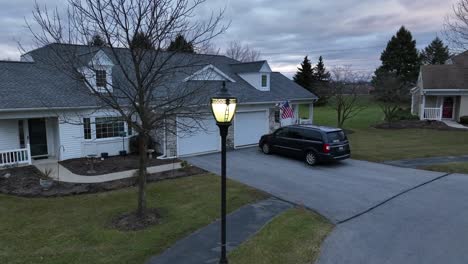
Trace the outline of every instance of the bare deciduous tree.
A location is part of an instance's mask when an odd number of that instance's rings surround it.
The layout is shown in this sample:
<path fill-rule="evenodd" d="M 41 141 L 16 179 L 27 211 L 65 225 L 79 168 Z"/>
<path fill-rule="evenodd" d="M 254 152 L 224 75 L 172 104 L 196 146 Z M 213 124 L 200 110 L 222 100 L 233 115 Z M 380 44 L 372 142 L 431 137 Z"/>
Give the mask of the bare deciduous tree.
<path fill-rule="evenodd" d="M 69 0 L 68 11 L 62 18 L 57 10 L 50 11 L 36 5 L 33 13 L 35 25 L 28 24 L 37 46 L 47 48 L 36 50 L 34 60 L 49 65 L 80 82 L 85 83 L 89 89 L 84 89 L 104 108 L 116 112 L 139 134 L 138 204 L 137 216 L 144 217 L 147 211 L 146 198 L 147 158 L 148 142 L 153 130 L 159 128 L 169 129 L 168 124 L 173 124 L 173 133 L 180 129 L 189 130 L 195 129 L 186 123 L 179 123 L 176 116 L 194 119 L 191 123 L 201 125 L 200 116 L 208 111 L 206 95 L 214 90 L 204 81 L 186 82 L 182 80 L 207 63 L 201 56 L 166 51 L 170 41 L 179 35 L 184 35 L 188 43 L 196 47 L 202 48 L 209 45 L 210 40 L 227 30 L 222 24 L 223 10 L 202 20 L 196 20 L 194 11 L 206 0 L 116 0 Z M 105 84 L 96 85 L 92 80 L 96 80 L 97 71 L 102 70 L 101 57 L 88 63 L 89 58 L 95 58 L 102 50 L 113 63 L 112 73 L 113 77 L 104 79 Z M 86 44 L 96 33 L 103 37 L 105 47 L 93 47 Z M 137 34 L 144 35 L 151 49 L 147 49 L 138 45 L 132 45 L 132 41 Z"/>
<path fill-rule="evenodd" d="M 396 114 L 402 105 L 408 101 L 409 95 L 409 89 L 395 74 L 387 73 L 386 75 L 381 75 L 374 80 L 375 85 L 374 96 L 378 102 L 384 114 L 385 120 L 391 125 L 392 121 L 396 118 Z"/>
<path fill-rule="evenodd" d="M 368 80 L 367 77 L 352 71 L 351 66 L 345 66 L 343 67 L 336 67 L 331 70 L 332 76 L 332 80 L 329 85 L 332 96 L 330 101 L 332 106 L 336 112 L 337 116 L 337 126 L 342 128 L 345 122 L 358 114 L 367 107 L 359 99 L 359 92 L 365 84 L 362 80 Z"/>
<path fill-rule="evenodd" d="M 454 48 L 459 49 L 464 51 L 468 49 L 468 0 L 458 0 L 460 1 L 452 6 L 453 14 L 449 15 L 445 18 L 444 27 L 444 33 L 447 39 Z"/>
<path fill-rule="evenodd" d="M 260 58 L 261 52 L 252 48 L 249 45 L 240 43 L 239 41 L 231 41 L 228 46 L 225 52 L 226 56 L 239 61 L 243 62 L 247 62 L 258 61 Z"/>

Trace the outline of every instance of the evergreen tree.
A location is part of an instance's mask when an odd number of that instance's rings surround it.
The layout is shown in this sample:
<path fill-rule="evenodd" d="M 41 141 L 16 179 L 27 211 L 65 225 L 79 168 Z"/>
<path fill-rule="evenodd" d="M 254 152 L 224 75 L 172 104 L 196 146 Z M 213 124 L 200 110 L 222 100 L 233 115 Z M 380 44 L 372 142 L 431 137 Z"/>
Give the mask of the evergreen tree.
<path fill-rule="evenodd" d="M 320 56 L 317 64 L 314 69 L 314 76 L 316 81 L 323 82 L 328 82 L 330 79 L 330 74 L 326 69 L 324 65 L 322 56 Z"/>
<path fill-rule="evenodd" d="M 180 34 L 176 36 L 175 40 L 171 41 L 171 42 L 167 50 L 170 51 L 174 51 L 191 53 L 195 53 L 194 48 L 192 43 L 187 42 L 183 35 Z"/>
<path fill-rule="evenodd" d="M 406 85 L 414 84 L 417 79 L 421 62 L 420 57 L 416 48 L 416 42 L 413 38 L 411 32 L 407 30 L 403 25 L 396 34 L 391 39 L 388 43 L 385 50 L 382 52 L 381 57 L 382 64 L 375 72 L 375 76 L 382 74 L 392 73 L 402 81 Z"/>
<path fill-rule="evenodd" d="M 88 44 L 91 46 L 102 47 L 108 46 L 107 45 L 107 44 L 104 40 L 99 34 L 95 34 L 91 39 Z"/>
<path fill-rule="evenodd" d="M 312 66 L 310 61 L 307 56 L 306 56 L 297 71 L 293 79 L 295 82 L 304 88 L 312 92 L 313 92 L 314 74 Z"/>
<path fill-rule="evenodd" d="M 448 46 L 444 45 L 443 41 L 437 37 L 421 52 L 421 58 L 423 63 L 426 64 L 444 64 L 448 60 L 450 55 Z"/>
<path fill-rule="evenodd" d="M 318 62 L 314 68 L 313 71 L 314 78 L 313 89 L 315 94 L 319 96 L 319 98 L 315 105 L 319 106 L 327 104 L 330 96 L 329 85 L 330 78 L 330 74 L 326 69 L 323 60 L 322 56 L 320 56 Z"/>
<path fill-rule="evenodd" d="M 132 48 L 137 49 L 144 49 L 148 50 L 151 49 L 155 49 L 155 48 L 151 40 L 142 32 L 137 32 L 133 37 L 130 44 Z"/>

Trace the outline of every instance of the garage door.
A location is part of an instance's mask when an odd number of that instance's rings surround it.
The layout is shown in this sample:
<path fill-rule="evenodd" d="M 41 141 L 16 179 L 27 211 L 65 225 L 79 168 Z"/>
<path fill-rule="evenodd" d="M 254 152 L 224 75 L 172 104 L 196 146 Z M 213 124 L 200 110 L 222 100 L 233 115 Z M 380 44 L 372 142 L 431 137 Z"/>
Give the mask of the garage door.
<path fill-rule="evenodd" d="M 199 128 L 194 131 L 188 131 L 184 128 L 185 126 L 191 128 L 198 126 L 197 122 L 190 118 L 178 118 L 178 122 L 183 125 L 179 126 L 177 134 L 178 136 L 178 155 L 180 156 L 198 154 L 207 152 L 220 151 L 220 139 L 218 127 L 217 127 L 213 117 L 212 116 L 208 116 L 202 120 L 197 120 L 203 128 Z"/>
<path fill-rule="evenodd" d="M 267 133 L 267 120 L 268 120 L 266 111 L 256 111 L 254 112 L 241 112 L 237 113 L 235 117 L 234 136 L 234 143 L 236 147 L 244 146 L 248 145 L 257 144 L 261 136 Z"/>

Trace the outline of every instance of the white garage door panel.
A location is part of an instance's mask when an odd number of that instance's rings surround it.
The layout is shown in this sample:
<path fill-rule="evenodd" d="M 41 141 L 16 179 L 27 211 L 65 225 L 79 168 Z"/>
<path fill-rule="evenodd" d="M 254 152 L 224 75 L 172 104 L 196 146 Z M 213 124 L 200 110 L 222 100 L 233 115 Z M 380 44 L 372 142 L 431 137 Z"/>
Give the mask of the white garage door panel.
<path fill-rule="evenodd" d="M 178 155 L 181 156 L 186 155 L 190 155 L 207 152 L 218 151 L 220 150 L 220 142 L 219 131 L 213 118 L 210 116 L 205 119 L 197 122 L 202 124 L 203 128 L 200 128 L 196 131 L 188 132 L 183 129 L 178 129 Z M 186 124 L 190 128 L 197 126 L 197 123 L 193 120 L 189 118 L 178 118 L 178 122 L 182 124 Z"/>
<path fill-rule="evenodd" d="M 261 136 L 267 133 L 267 111 L 256 111 L 254 112 L 240 112 L 236 114 L 235 126 L 234 129 L 235 131 L 234 140 L 235 147 L 248 145 L 257 144 Z"/>

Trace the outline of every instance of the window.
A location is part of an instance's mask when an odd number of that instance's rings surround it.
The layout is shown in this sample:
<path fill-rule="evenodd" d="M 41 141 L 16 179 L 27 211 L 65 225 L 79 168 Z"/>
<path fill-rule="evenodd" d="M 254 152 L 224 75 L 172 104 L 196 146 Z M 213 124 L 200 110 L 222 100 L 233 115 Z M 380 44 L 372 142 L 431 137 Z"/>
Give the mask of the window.
<path fill-rule="evenodd" d="M 91 139 L 91 125 L 90 118 L 83 118 L 84 132 L 84 139 Z"/>
<path fill-rule="evenodd" d="M 318 141 L 322 141 L 322 136 L 320 132 L 312 130 L 304 130 L 303 132 L 303 136 L 305 140 Z"/>
<path fill-rule="evenodd" d="M 286 137 L 288 133 L 288 129 L 284 128 L 281 128 L 277 130 L 276 129 L 275 136 L 280 137 Z"/>
<path fill-rule="evenodd" d="M 20 148 L 25 148 L 25 144 L 24 127 L 24 122 L 23 120 L 19 120 L 18 123 L 19 134 L 19 138 Z"/>
<path fill-rule="evenodd" d="M 334 131 L 336 132 L 331 132 L 327 133 L 328 141 L 329 142 L 333 143 L 343 141 L 347 139 L 345 133 L 342 131 Z"/>
<path fill-rule="evenodd" d="M 301 134 L 298 130 L 294 129 L 290 129 L 287 137 L 293 139 L 302 139 L 302 135 Z"/>
<path fill-rule="evenodd" d="M 127 124 L 128 130 L 127 128 L 128 132 L 127 134 L 129 135 L 127 136 L 131 136 L 133 133 L 133 131 L 131 126 L 128 122 Z"/>
<path fill-rule="evenodd" d="M 96 85 L 97 87 L 101 87 L 105 88 L 107 83 L 107 74 L 106 70 L 97 70 L 95 71 L 96 79 Z"/>
<path fill-rule="evenodd" d="M 105 138 L 120 137 L 124 134 L 125 130 L 124 125 L 124 121 L 119 117 L 106 117 L 102 118 L 96 118 L 96 138 L 100 139 L 101 138 Z"/>
<path fill-rule="evenodd" d="M 267 77 L 268 79 L 267 75 L 262 75 L 261 83 L 262 87 L 267 87 Z"/>
<path fill-rule="evenodd" d="M 274 116 L 275 123 L 280 123 L 280 111 L 279 109 L 275 109 Z"/>

